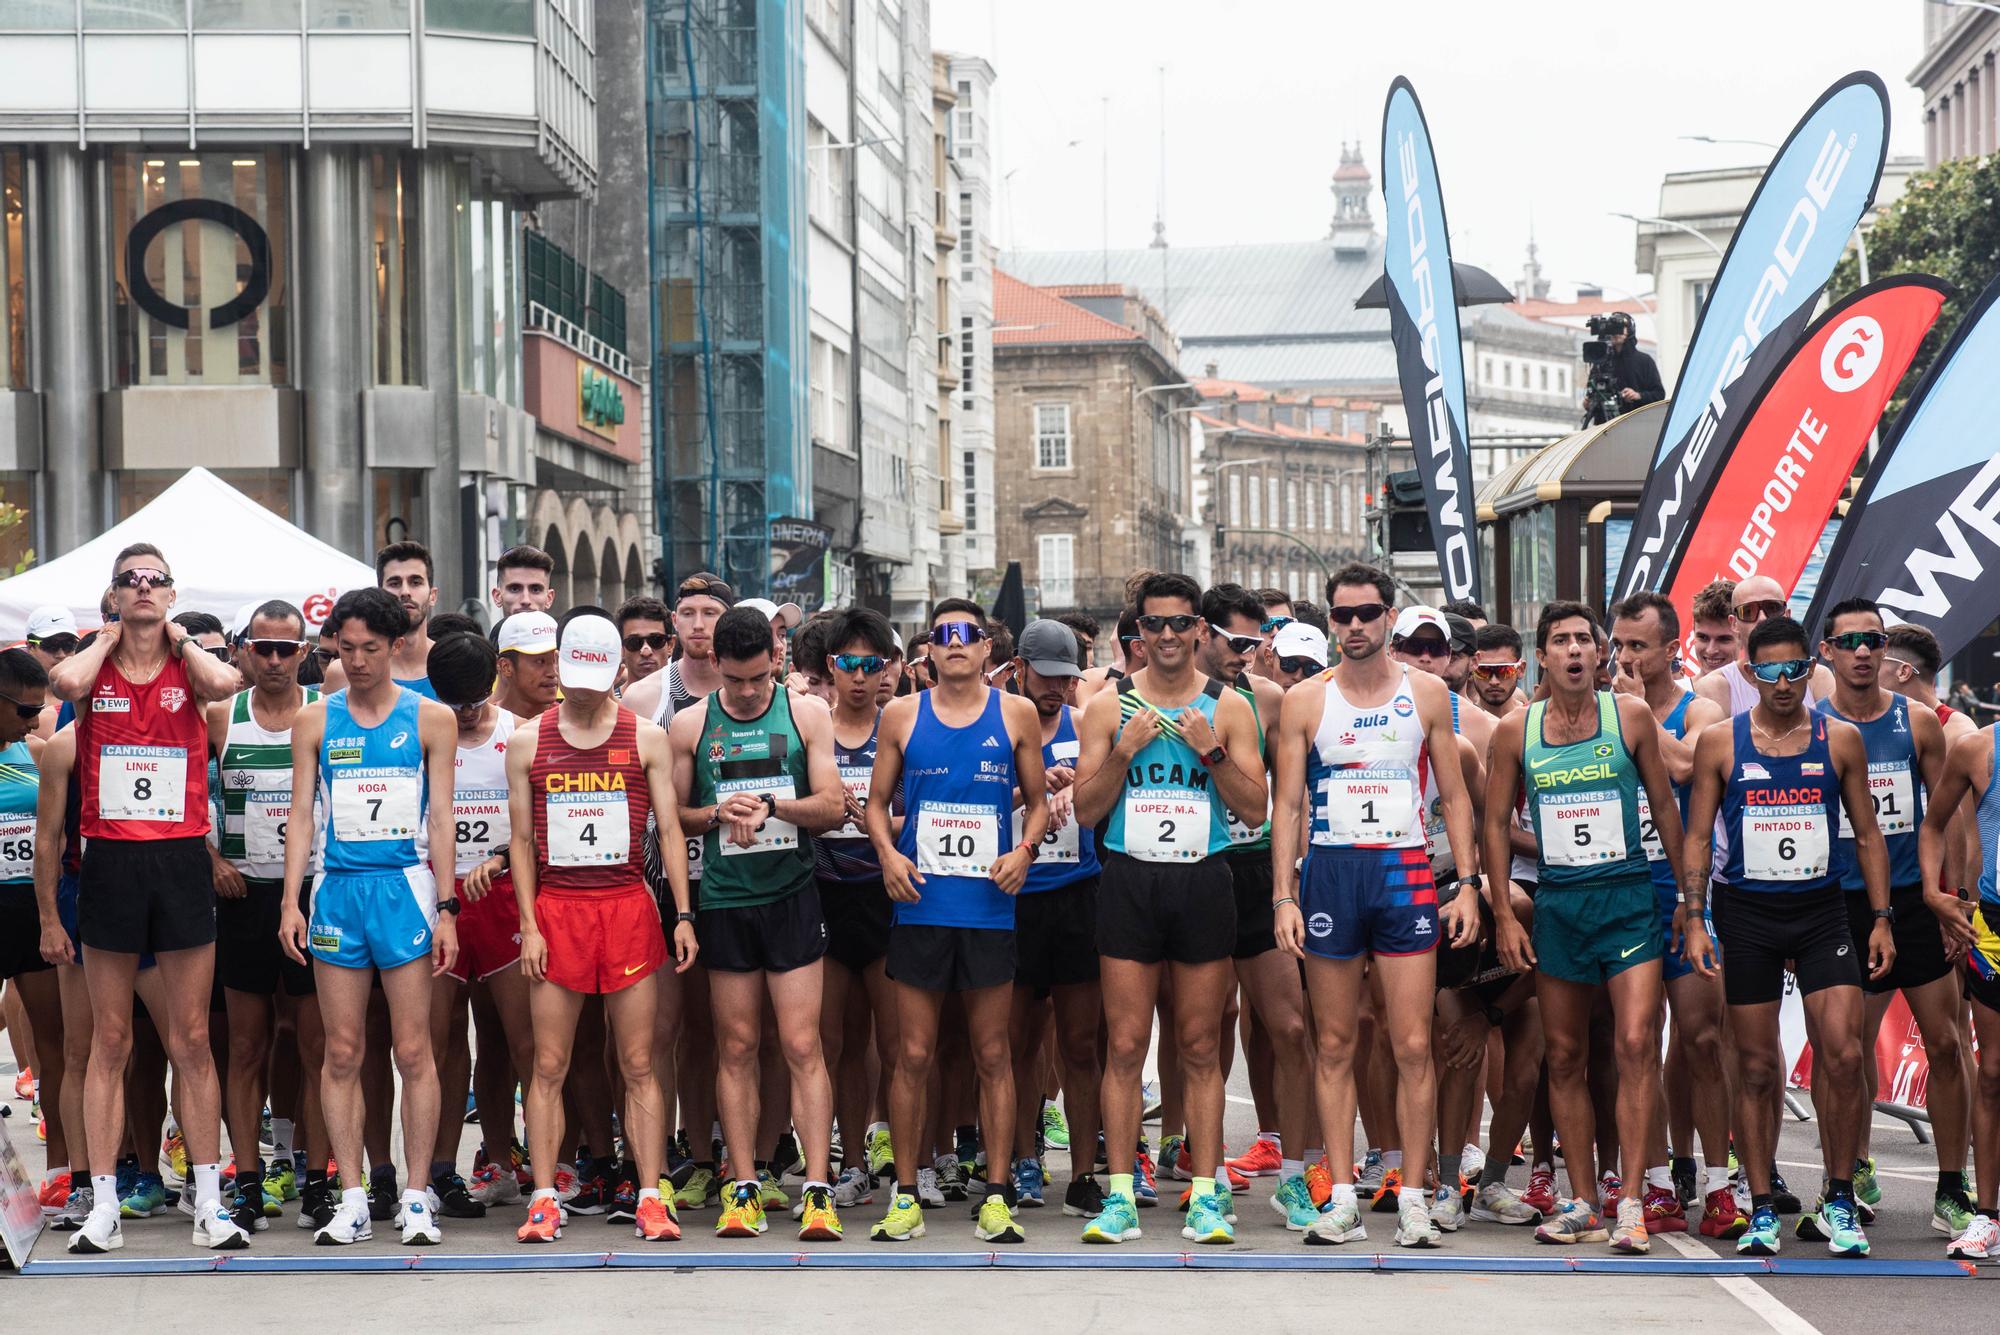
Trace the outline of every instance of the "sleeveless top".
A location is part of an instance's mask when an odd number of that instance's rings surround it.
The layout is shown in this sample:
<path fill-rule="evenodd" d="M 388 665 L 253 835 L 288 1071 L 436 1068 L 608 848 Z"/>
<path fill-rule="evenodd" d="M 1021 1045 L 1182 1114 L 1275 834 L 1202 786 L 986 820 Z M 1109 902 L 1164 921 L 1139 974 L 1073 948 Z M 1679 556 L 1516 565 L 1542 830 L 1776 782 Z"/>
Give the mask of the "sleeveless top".
<path fill-rule="evenodd" d="M 988 686 L 985 707 L 970 725 L 949 727 L 935 714 L 932 692 L 923 692 L 905 749 L 902 782 L 906 817 L 896 845 L 924 876 L 916 903 L 895 902 L 895 923 L 1012 930 L 1015 921 L 1013 897 L 1002 892 L 989 876 L 992 863 L 1011 848 L 1013 798 L 1017 774 L 1002 707 L 1003 693 Z"/>
<path fill-rule="evenodd" d="M 434 701 L 438 699 L 434 689 L 427 675 L 412 679 L 396 679 L 396 684 L 423 697 Z"/>
<path fill-rule="evenodd" d="M 1641 839 L 1655 886 L 1665 898 L 1678 895 L 1680 888 L 1673 883 L 1672 865 L 1652 817 L 1649 794 L 1641 783 L 1636 793 L 1641 827 Z M 1685 739 L 1686 719 L 1689 706 L 1696 697 L 1692 691 L 1683 688 L 1681 696 L 1674 707 L 1660 723 L 1662 729 L 1677 739 Z M 1674 784 L 1674 790 L 1684 827 L 1691 784 Z"/>
<path fill-rule="evenodd" d="M 1887 844 L 1890 886 L 1905 887 L 1921 885 L 1916 833 L 1923 820 L 1927 797 L 1917 766 L 1914 734 L 1909 722 L 1909 700 L 1891 692 L 1889 708 L 1877 719 L 1864 723 L 1841 715 L 1828 700 L 1817 705 L 1818 713 L 1850 723 L 1861 733 L 1868 760 L 1868 784 L 1874 815 Z M 1851 821 L 1843 803 L 1839 816 L 1838 834 L 1847 866 L 1842 879 L 1843 889 L 1862 892 L 1866 887 L 1855 851 Z"/>
<path fill-rule="evenodd" d="M 1101 871 L 1095 830 L 1080 825 L 1073 815 L 1061 830 L 1049 829 L 1042 842 L 1038 859 L 1031 864 L 1021 893 L 1026 894 L 1055 889 L 1098 876 Z M 1066 704 L 1060 707 L 1055 735 L 1042 749 L 1045 768 L 1076 764 L 1081 751 L 1071 709 Z M 1014 809 L 1014 845 L 1018 845 L 1024 829 L 1025 810 Z M 1240 827 L 1231 824 L 1232 833 Z"/>
<path fill-rule="evenodd" d="M 138 841 L 204 837 L 211 829 L 207 727 L 204 712 L 194 697 L 183 661 L 170 655 L 151 682 L 131 683 L 108 658 L 101 667 L 87 702 L 78 702 L 76 766 L 81 790 L 81 834 L 86 838 Z"/>
<path fill-rule="evenodd" d="M 1981 903 L 2000 908 L 2000 723 L 1983 729 L 1994 743 L 1988 786 L 1976 806 L 1977 831 L 1982 857 L 1978 889 Z M 1977 952 L 1969 952 L 1969 963 Z"/>
<path fill-rule="evenodd" d="M 1594 733 L 1578 741 L 1559 745 L 1546 740 L 1547 699 L 1531 703 L 1525 723 L 1522 766 L 1531 796 L 1530 810 L 1538 843 L 1538 879 L 1541 892 L 1650 879 L 1638 808 L 1639 772 L 1623 738 L 1616 694 L 1608 691 L 1595 692 L 1598 718 Z"/>
<path fill-rule="evenodd" d="M 349 691 L 344 688 L 325 698 L 325 726 L 320 750 L 318 798 L 326 872 L 365 872 L 398 871 L 418 866 L 423 859 L 419 847 L 428 806 L 427 780 L 418 728 L 421 694 L 402 687 L 380 725 L 363 727 L 349 711 Z"/>
<path fill-rule="evenodd" d="M 738 792 L 790 800 L 810 793 L 805 750 L 792 715 L 788 691 L 776 684 L 769 705 L 756 719 L 739 720 L 725 712 L 719 692 L 707 696 L 702 732 L 695 751 L 691 807 L 705 807 Z M 702 833 L 703 867 L 701 902 L 703 909 L 775 903 L 805 888 L 813 878 L 811 840 L 790 823 L 770 816 L 760 824 L 752 847 L 746 848 L 726 839 L 726 825 Z"/>
<path fill-rule="evenodd" d="M 290 728 L 280 731 L 268 730 L 257 722 L 250 689 L 239 692 L 229 703 L 229 723 L 219 763 L 222 799 L 220 854 L 248 878 L 282 880 L 293 780 Z M 317 701 L 320 693 L 316 688 L 303 687 L 301 706 Z"/>
<path fill-rule="evenodd" d="M 1447 838 L 1441 798 L 1437 784 L 1435 766 L 1427 766 L 1422 801 L 1426 855 L 1435 870 L 1442 871 L 1450 864 L 1451 852 Z M 1459 694 L 1447 691 L 1451 707 L 1451 721 L 1454 736 L 1462 735 Z M 1454 751 L 1454 761 L 1458 758 Z"/>
<path fill-rule="evenodd" d="M 506 747 L 518 724 L 515 714 L 498 708 L 491 733 L 484 742 L 474 747 L 458 746 L 454 758 L 454 808 L 455 876 L 461 879 L 511 841 L 511 817 L 506 769 Z M 494 881 L 495 893 L 506 877 L 504 872 Z"/>
<path fill-rule="evenodd" d="M 636 744 L 636 715 L 620 706 L 608 736 L 596 746 L 578 749 L 562 737 L 557 709 L 546 710 L 537 721 L 536 755 L 529 775 L 539 889 L 556 891 L 618 890 L 639 887 L 643 882 L 632 853 L 641 843 L 651 809 L 650 790 Z"/>
<path fill-rule="evenodd" d="M 1421 800 L 1431 764 L 1406 667 L 1389 702 L 1365 708 L 1354 707 L 1344 698 L 1330 670 L 1326 677 L 1322 717 L 1307 758 L 1307 782 L 1311 804 L 1310 841 L 1314 848 L 1421 848 L 1424 842 Z"/>
<path fill-rule="evenodd" d="M 1272 803 L 1268 788 L 1269 762 L 1266 733 L 1256 699 L 1254 688 L 1244 684 L 1248 677 L 1240 677 L 1235 688 L 1249 703 L 1257 731 L 1259 758 L 1266 768 L 1267 780 L 1266 819 L 1257 827 L 1246 825 L 1224 806 L 1224 816 L 1229 837 L 1231 854 L 1268 855 L 1271 843 L 1270 814 Z"/>
<path fill-rule="evenodd" d="M 1121 797 L 1111 809 L 1104 846 L 1144 862 L 1194 864 L 1229 848 L 1229 835 L 1221 797 L 1215 791 L 1208 768 L 1165 718 L 1160 731 L 1131 761 Z M 1119 688 L 1120 730 L 1141 709 L 1153 708 L 1126 678 Z M 1223 686 L 1208 678 L 1191 704 L 1213 723 Z"/>
<path fill-rule="evenodd" d="M 881 878 L 881 869 L 876 852 L 864 829 L 856 823 L 846 822 L 834 830 L 814 837 L 812 844 L 815 872 L 820 879 L 844 883 L 861 883 Z M 863 744 L 849 748 L 834 737 L 835 756 L 844 791 L 865 809 L 878 748 L 880 712 L 878 708 L 875 723 Z"/>
<path fill-rule="evenodd" d="M 1739 662 L 1733 661 L 1716 671 L 1723 677 L 1729 692 L 1729 707 L 1732 717 L 1742 715 L 1758 703 L 1760 698 L 1755 681 Z M 1804 693 L 1804 707 L 1811 711 L 1818 702 L 1809 676 Z"/>
<path fill-rule="evenodd" d="M 34 870 L 36 816 L 39 778 L 38 767 L 30 752 L 27 740 L 23 739 L 0 750 L 0 884 L 32 886 Z"/>
<path fill-rule="evenodd" d="M 1807 713 L 1810 729 L 1807 748 L 1794 756 L 1769 756 L 1756 749 L 1748 712 L 1735 717 L 1733 761 L 1720 812 L 1731 841 L 1723 880 L 1738 890 L 1761 893 L 1799 893 L 1839 885 L 1845 867 L 1836 836 L 1842 799 L 1827 740 L 1827 719 L 1818 713 Z"/>

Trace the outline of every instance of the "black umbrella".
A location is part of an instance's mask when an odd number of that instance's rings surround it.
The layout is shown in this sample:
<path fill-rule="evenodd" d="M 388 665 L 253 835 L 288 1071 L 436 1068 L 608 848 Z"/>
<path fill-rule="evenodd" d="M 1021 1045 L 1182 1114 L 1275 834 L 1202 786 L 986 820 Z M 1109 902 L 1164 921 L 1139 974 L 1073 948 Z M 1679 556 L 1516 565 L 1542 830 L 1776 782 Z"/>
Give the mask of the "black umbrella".
<path fill-rule="evenodd" d="M 1005 625 L 1018 643 L 1027 621 L 1022 571 L 1019 561 L 1011 561 L 1008 566 L 991 611 L 991 616 Z"/>
<path fill-rule="evenodd" d="M 1514 293 L 1489 273 L 1475 266 L 1454 261 L 1453 269 L 1458 305 L 1462 307 L 1484 304 L 1513 302 L 1516 298 Z M 1377 278 L 1355 302 L 1356 309 L 1387 309 L 1386 274 Z"/>

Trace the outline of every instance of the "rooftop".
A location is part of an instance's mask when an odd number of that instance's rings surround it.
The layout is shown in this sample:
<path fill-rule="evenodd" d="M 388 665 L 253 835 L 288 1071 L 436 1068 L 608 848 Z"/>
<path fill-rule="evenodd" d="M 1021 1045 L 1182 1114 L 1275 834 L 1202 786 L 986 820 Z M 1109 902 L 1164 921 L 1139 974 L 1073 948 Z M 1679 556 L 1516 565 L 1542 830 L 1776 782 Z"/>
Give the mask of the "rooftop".
<path fill-rule="evenodd" d="M 996 347 L 1056 344 L 1131 342 L 1141 340 L 1139 332 L 1077 306 L 1052 290 L 1026 283 L 999 268 L 994 275 L 994 325 L 993 342 Z M 1080 292 L 1076 295 L 1121 295 L 1119 285 L 1099 285 L 1105 291 Z"/>

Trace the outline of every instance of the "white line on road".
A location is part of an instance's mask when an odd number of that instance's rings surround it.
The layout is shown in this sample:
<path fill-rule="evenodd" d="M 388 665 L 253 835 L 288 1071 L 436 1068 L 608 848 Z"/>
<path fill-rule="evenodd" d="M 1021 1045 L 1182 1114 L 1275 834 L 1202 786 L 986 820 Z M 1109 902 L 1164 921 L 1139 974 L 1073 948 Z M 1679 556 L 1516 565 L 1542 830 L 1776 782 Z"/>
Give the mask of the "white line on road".
<path fill-rule="evenodd" d="M 1714 1282 L 1742 1304 L 1766 1324 L 1775 1335 L 1821 1335 L 1817 1328 L 1749 1278 L 1742 1276 L 1715 1276 Z M 1681 1254 L 1693 1259 L 1714 1259 L 1716 1254 L 1708 1248 L 1678 1234 L 1656 1235 Z"/>
<path fill-rule="evenodd" d="M 1934 1181 L 1935 1174 L 1921 1171 L 1879 1167 L 1875 1170 L 1877 1177 L 1885 1177 L 1905 1179 L 1913 1181 Z M 1824 1174 L 1824 1164 L 1819 1162 L 1789 1161 L 1778 1160 L 1779 1167 L 1790 1167 L 1810 1171 L 1816 1174 Z"/>

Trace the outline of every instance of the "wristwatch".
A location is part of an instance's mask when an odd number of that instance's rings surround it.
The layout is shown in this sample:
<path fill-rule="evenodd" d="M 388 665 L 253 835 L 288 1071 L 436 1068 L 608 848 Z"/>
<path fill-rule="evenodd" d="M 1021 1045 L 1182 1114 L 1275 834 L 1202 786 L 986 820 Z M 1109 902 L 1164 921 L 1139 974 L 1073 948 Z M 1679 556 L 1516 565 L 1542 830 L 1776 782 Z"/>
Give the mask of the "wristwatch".
<path fill-rule="evenodd" d="M 1037 860 L 1039 856 L 1039 844 L 1023 841 L 1017 848 L 1026 852 L 1031 863 Z"/>
<path fill-rule="evenodd" d="M 692 912 L 678 912 L 676 916 L 676 923 L 688 923 L 693 924 L 696 920 L 696 915 Z"/>
<path fill-rule="evenodd" d="M 767 819 L 775 819 L 777 814 L 777 801 L 774 796 L 768 793 L 758 795 L 760 800 L 764 805 L 767 811 Z"/>
<path fill-rule="evenodd" d="M 1894 906 L 1872 909 L 1873 918 L 1889 922 L 1892 926 L 1897 918 Z"/>
<path fill-rule="evenodd" d="M 1504 1012 L 1495 1005 L 1489 1003 L 1483 1007 L 1483 1014 L 1491 1027 L 1497 1029 L 1502 1026 L 1506 1017 Z"/>
<path fill-rule="evenodd" d="M 456 917 L 461 913 L 463 906 L 461 900 L 456 894 L 450 897 L 438 899 L 437 908 L 440 912 Z"/>
<path fill-rule="evenodd" d="M 1207 767 L 1212 769 L 1227 758 L 1227 750 L 1219 740 L 1215 747 L 1201 756 L 1202 763 Z"/>

